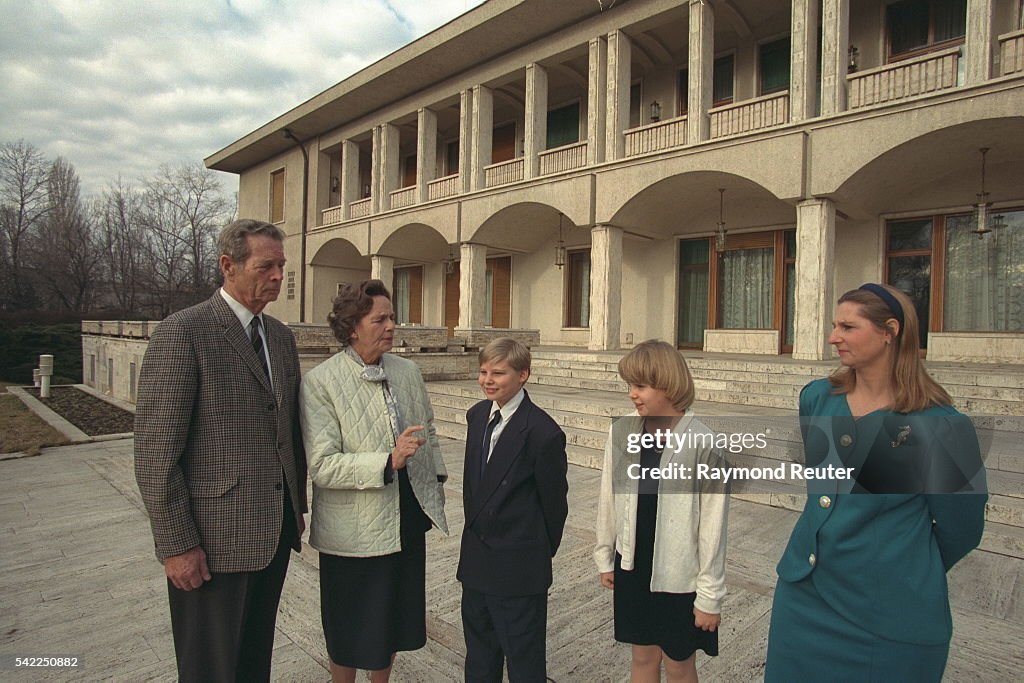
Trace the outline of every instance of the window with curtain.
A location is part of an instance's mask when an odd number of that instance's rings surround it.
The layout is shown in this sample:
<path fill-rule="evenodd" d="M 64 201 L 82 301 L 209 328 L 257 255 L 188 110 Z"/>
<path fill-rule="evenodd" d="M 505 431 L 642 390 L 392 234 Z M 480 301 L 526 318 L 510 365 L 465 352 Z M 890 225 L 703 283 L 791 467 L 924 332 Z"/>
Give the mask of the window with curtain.
<path fill-rule="evenodd" d="M 719 327 L 725 329 L 771 329 L 773 324 L 774 260 L 774 247 L 729 250 L 722 253 L 719 269 L 719 282 L 721 318 Z"/>
<path fill-rule="evenodd" d="M 580 105 L 578 101 L 568 105 L 548 111 L 547 118 L 547 126 L 546 149 L 550 149 L 578 142 L 580 138 Z"/>
<path fill-rule="evenodd" d="M 393 300 L 396 319 L 396 324 L 406 324 L 410 322 L 409 318 L 410 310 L 410 274 L 408 269 L 395 269 L 394 274 Z"/>
<path fill-rule="evenodd" d="M 278 223 L 284 221 L 285 175 L 285 170 L 281 169 L 271 173 L 271 186 L 270 223 Z"/>
<path fill-rule="evenodd" d="M 487 269 L 485 273 L 485 303 L 484 324 L 489 327 L 493 325 L 493 291 L 494 287 L 493 274 L 493 270 Z"/>
<path fill-rule="evenodd" d="M 567 275 L 568 293 L 566 309 L 566 327 L 589 327 L 591 254 L 589 250 L 569 252 L 567 256 Z"/>
<path fill-rule="evenodd" d="M 759 46 L 759 72 L 760 94 L 764 95 L 787 90 L 790 84 L 790 36 L 772 42 L 764 43 Z"/>
<path fill-rule="evenodd" d="M 983 331 L 1024 332 L 1024 300 L 1021 295 L 1024 290 L 1024 210 L 1002 212 L 1004 227 L 995 229 L 980 241 L 972 231 L 977 227 L 973 215 L 947 216 L 945 220 L 945 277 L 943 297 L 943 328 L 948 331 Z"/>
<path fill-rule="evenodd" d="M 700 240 L 685 240 L 680 242 L 679 302 L 678 307 L 678 346 L 701 347 L 708 320 L 710 240 L 705 239 Z"/>
<path fill-rule="evenodd" d="M 734 79 L 734 55 L 731 53 L 715 59 L 713 67 L 713 81 L 712 106 L 720 106 L 731 103 L 733 99 Z M 688 68 L 684 68 L 679 71 L 678 90 L 679 98 L 678 107 L 679 115 L 685 114 L 688 110 Z"/>
<path fill-rule="evenodd" d="M 966 0 L 903 0 L 890 4 L 886 9 L 886 18 L 889 55 L 902 58 L 919 51 L 925 51 L 934 45 L 963 39 L 966 28 Z"/>
<path fill-rule="evenodd" d="M 914 303 L 920 324 L 919 341 L 922 349 L 927 347 L 927 334 L 930 327 L 933 235 L 933 218 L 921 218 L 888 222 L 887 250 L 886 255 L 887 283 L 905 292 Z"/>

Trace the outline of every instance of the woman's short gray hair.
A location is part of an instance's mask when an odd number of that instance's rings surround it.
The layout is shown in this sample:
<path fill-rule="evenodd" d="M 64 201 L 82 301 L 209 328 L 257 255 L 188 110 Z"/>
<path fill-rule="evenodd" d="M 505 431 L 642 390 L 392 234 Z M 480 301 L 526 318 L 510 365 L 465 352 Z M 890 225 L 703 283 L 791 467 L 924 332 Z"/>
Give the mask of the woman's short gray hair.
<path fill-rule="evenodd" d="M 226 255 L 233 261 L 237 263 L 244 263 L 250 255 L 250 250 L 247 237 L 251 235 L 262 235 L 270 237 L 280 242 L 284 242 L 285 234 L 279 227 L 267 222 L 253 219 L 237 219 L 225 226 L 220 233 L 217 240 L 218 255 Z"/>

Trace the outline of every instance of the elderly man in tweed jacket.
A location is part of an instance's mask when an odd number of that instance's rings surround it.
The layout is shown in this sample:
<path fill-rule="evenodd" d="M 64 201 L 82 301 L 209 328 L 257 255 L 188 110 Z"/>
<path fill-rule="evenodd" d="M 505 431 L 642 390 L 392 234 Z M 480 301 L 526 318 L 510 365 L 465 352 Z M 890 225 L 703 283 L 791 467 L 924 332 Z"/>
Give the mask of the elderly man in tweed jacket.
<path fill-rule="evenodd" d="M 241 219 L 226 226 L 217 240 L 224 286 L 207 301 L 174 314 L 162 321 L 152 336 L 140 371 L 135 429 L 135 467 L 137 481 L 150 518 L 157 554 L 165 569 L 179 678 L 184 681 L 268 681 L 277 609 L 291 549 L 300 550 L 306 504 L 306 467 L 298 419 L 299 362 L 293 335 L 282 323 L 261 313 L 279 295 L 284 266 L 283 233 L 270 223 Z"/>

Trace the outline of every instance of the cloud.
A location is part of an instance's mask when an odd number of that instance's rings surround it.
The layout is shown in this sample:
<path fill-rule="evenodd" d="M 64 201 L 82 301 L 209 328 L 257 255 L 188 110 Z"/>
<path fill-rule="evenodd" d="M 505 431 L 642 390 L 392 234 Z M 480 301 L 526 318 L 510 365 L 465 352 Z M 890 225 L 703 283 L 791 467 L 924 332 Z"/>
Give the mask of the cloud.
<path fill-rule="evenodd" d="M 102 0 L 0 0 L 0 13 L 6 18 L 0 27 L 0 143 L 24 138 L 51 158 L 63 155 L 78 169 L 85 194 L 97 193 L 120 176 L 130 181 L 153 173 L 161 164 L 198 161 L 382 57 L 479 4 L 482 0 L 159 0 L 148 2 L 106 2 Z M 232 191 L 238 183 L 233 175 L 224 177 Z"/>

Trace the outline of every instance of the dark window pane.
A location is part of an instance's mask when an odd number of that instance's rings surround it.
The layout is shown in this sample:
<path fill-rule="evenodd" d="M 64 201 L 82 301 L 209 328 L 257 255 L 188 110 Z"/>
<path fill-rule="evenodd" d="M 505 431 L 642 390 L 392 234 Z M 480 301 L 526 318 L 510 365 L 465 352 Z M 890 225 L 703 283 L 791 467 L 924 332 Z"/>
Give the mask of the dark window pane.
<path fill-rule="evenodd" d="M 677 90 L 678 94 L 678 109 L 679 115 L 687 114 L 688 106 L 688 69 L 684 68 L 679 71 L 678 76 Z"/>
<path fill-rule="evenodd" d="M 790 78 L 790 38 L 788 37 L 770 43 L 766 43 L 760 46 L 760 71 L 761 95 L 788 89 Z"/>
<path fill-rule="evenodd" d="M 590 286 L 590 272 L 591 260 L 589 251 L 569 252 L 568 259 L 568 271 L 569 291 L 567 311 L 567 327 L 589 327 Z"/>
<path fill-rule="evenodd" d="M 446 156 L 446 173 L 449 175 L 455 174 L 459 172 L 459 158 L 460 144 L 458 140 L 455 140 L 447 145 Z"/>
<path fill-rule="evenodd" d="M 730 54 L 717 59 L 714 63 L 713 72 L 713 101 L 717 103 L 733 99 L 734 69 L 734 56 Z"/>
<path fill-rule="evenodd" d="M 890 54 L 897 54 L 928 45 L 928 0 L 905 0 L 891 5 L 887 8 L 887 18 L 890 40 Z"/>
<path fill-rule="evenodd" d="M 637 82 L 632 85 L 630 91 L 630 105 L 629 124 L 630 128 L 639 126 L 641 120 L 642 92 L 641 83 Z"/>
<path fill-rule="evenodd" d="M 933 5 L 934 37 L 935 42 L 943 41 L 964 36 L 966 24 L 966 0 L 935 0 Z"/>
<path fill-rule="evenodd" d="M 893 221 L 888 223 L 889 231 L 888 251 L 900 251 L 918 249 L 927 249 L 931 247 L 932 229 L 932 218 L 924 218 L 905 221 Z"/>
<path fill-rule="evenodd" d="M 784 344 L 788 346 L 792 346 L 794 342 L 795 300 L 795 264 L 787 264 L 785 267 L 785 277 L 786 291 L 784 340 Z"/>
<path fill-rule="evenodd" d="M 785 258 L 795 258 L 797 246 L 796 239 L 796 230 L 791 230 L 784 233 L 785 247 Z"/>
<path fill-rule="evenodd" d="M 578 102 L 560 108 L 549 111 L 547 115 L 547 127 L 546 150 L 574 143 L 579 141 L 580 127 L 580 106 Z"/>
<path fill-rule="evenodd" d="M 709 259 L 709 241 L 706 239 L 690 240 L 680 242 L 680 265 L 692 265 L 707 264 Z"/>
<path fill-rule="evenodd" d="M 930 274 L 931 256 L 926 256 L 889 257 L 889 284 L 901 290 L 909 296 L 914 303 L 920 326 L 919 336 L 921 348 L 926 348 L 930 316 Z"/>

